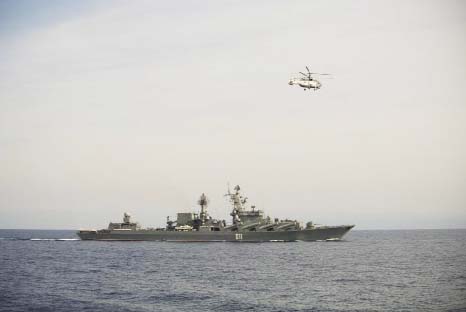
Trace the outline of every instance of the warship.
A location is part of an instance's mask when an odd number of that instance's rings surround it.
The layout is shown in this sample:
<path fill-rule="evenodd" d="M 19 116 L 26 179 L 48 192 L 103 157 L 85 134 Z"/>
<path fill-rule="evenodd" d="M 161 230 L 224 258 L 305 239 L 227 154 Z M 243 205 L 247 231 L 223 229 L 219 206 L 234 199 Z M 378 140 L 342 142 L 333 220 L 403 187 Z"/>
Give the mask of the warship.
<path fill-rule="evenodd" d="M 231 216 L 233 221 L 228 225 L 225 220 L 213 219 L 207 212 L 208 199 L 205 194 L 201 195 L 198 201 L 200 208 L 200 213 L 188 212 L 177 213 L 176 221 L 167 217 L 166 228 L 143 228 L 136 222 L 132 222 L 130 214 L 124 213 L 123 223 L 110 223 L 107 229 L 95 230 L 78 230 L 77 235 L 83 240 L 107 240 L 130 241 L 163 241 L 186 242 L 269 242 L 316 241 L 339 240 L 355 225 L 326 226 L 318 225 L 308 221 L 304 227 L 296 220 L 282 219 L 265 217 L 263 211 L 247 205 L 247 197 L 243 197 L 240 192 L 240 187 L 236 185 L 233 192 L 228 191 L 227 196 L 232 206 Z"/>

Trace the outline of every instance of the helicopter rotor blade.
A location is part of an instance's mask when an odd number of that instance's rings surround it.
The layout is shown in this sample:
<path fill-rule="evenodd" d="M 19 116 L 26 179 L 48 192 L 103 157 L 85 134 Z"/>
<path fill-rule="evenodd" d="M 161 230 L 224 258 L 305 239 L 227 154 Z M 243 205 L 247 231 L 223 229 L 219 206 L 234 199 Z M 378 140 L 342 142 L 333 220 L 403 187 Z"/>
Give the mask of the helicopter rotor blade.
<path fill-rule="evenodd" d="M 307 65 L 306 68 L 309 74 L 311 74 L 310 70 L 309 69 Z"/>
<path fill-rule="evenodd" d="M 311 73 L 309 74 L 322 75 L 330 75 L 332 74 L 324 73 Z"/>

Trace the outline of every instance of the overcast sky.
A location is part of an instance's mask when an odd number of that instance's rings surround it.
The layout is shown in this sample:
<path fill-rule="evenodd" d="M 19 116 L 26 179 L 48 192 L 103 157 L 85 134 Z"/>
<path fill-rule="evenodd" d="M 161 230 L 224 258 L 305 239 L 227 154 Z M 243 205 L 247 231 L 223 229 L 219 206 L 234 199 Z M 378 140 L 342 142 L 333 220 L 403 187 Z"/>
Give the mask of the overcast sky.
<path fill-rule="evenodd" d="M 330 225 L 355 224 L 360 229 L 431 228 L 466 227 L 466 6 L 464 1 L 69 1 L 2 1 L 0 10 L 0 228 L 46 228 L 69 229 L 106 227 L 109 221 L 119 221 L 124 211 L 131 213 L 143 226 L 163 226 L 166 216 L 196 209 L 196 200 L 203 191 L 211 199 L 210 214 L 229 221 L 230 208 L 224 196 L 228 184 L 240 184 L 249 200 L 272 217 L 290 218 Z M 334 74 L 332 79 L 322 79 L 323 88 L 315 92 L 287 85 L 288 79 L 307 65 L 314 71 Z"/>

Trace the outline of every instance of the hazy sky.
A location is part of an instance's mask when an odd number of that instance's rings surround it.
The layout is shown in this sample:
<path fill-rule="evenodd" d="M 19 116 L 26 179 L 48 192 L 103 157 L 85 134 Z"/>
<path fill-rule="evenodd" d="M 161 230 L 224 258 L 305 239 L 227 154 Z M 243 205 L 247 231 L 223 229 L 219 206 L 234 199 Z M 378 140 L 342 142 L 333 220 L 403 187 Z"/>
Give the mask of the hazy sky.
<path fill-rule="evenodd" d="M 358 229 L 466 227 L 466 3 L 462 1 L 74 1 L 1 1 L 0 13 L 0 228 L 103 228 L 110 220 L 119 221 L 123 212 L 128 211 L 145 226 L 163 226 L 166 216 L 196 208 L 196 200 L 203 191 L 211 198 L 210 213 L 216 217 L 228 219 L 230 208 L 224 196 L 227 184 L 240 184 L 251 202 L 273 217 L 290 218 L 332 225 L 356 224 Z M 314 71 L 332 73 L 334 79 L 322 79 L 323 89 L 313 93 L 287 84 L 288 79 L 307 65 Z"/>

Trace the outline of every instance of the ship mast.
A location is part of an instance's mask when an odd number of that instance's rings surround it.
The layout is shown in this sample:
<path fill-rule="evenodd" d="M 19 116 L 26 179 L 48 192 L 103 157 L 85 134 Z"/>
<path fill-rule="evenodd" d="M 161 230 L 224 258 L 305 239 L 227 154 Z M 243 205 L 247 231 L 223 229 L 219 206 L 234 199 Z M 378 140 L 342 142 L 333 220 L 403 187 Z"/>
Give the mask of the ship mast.
<path fill-rule="evenodd" d="M 243 198 L 240 194 L 240 186 L 236 185 L 234 188 L 235 193 L 231 193 L 229 189 L 228 188 L 228 192 L 226 196 L 230 196 L 230 202 L 232 203 L 233 207 L 232 212 L 229 214 L 231 215 L 233 219 L 232 220 L 233 224 L 241 224 L 241 220 L 239 216 L 240 212 L 244 211 L 244 206 L 247 200 L 247 198 Z"/>
<path fill-rule="evenodd" d="M 205 194 L 203 192 L 198 201 L 198 203 L 201 207 L 200 218 L 203 224 L 206 222 L 207 218 L 207 206 L 209 201 Z"/>

